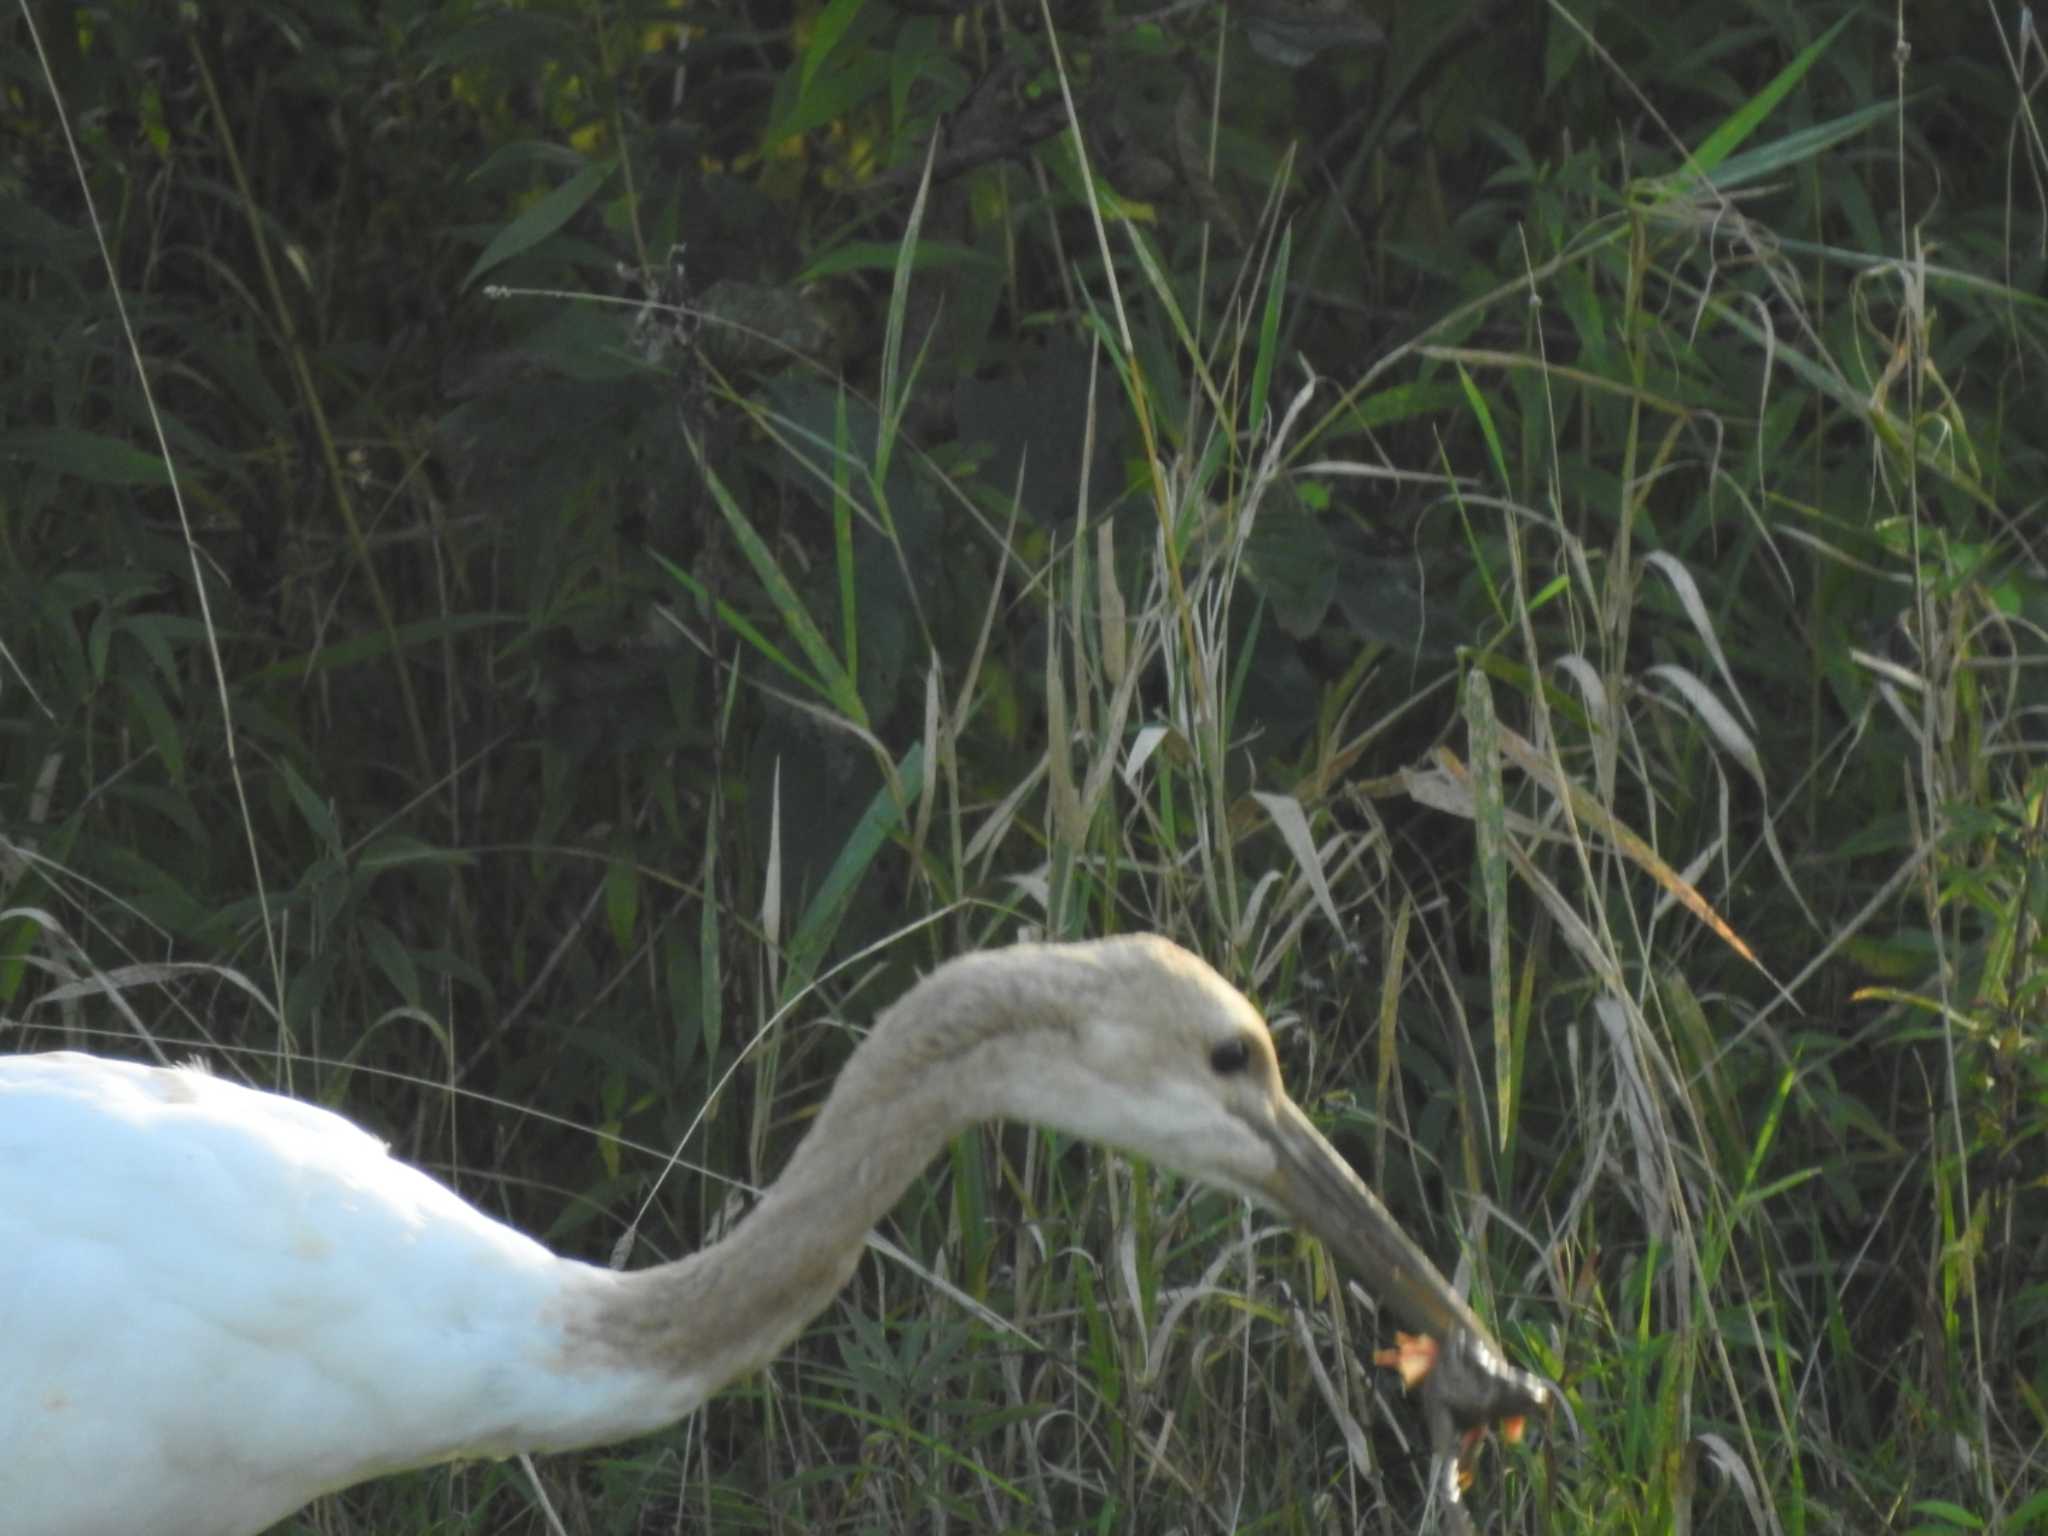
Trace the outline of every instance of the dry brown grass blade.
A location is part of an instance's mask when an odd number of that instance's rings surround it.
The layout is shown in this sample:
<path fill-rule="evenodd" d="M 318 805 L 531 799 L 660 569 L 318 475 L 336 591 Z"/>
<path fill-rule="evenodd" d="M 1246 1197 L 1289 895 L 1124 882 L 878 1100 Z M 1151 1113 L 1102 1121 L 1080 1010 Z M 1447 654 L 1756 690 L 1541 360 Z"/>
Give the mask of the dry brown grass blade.
<path fill-rule="evenodd" d="M 1653 848 L 1578 786 L 1559 776 L 1531 743 L 1503 725 L 1498 736 L 1505 756 L 1557 799 L 1567 800 L 1575 817 L 1604 834 L 1616 848 L 1645 871 L 1744 960 L 1768 975 L 1757 956 L 1696 888 L 1657 854 Z M 1439 747 L 1436 753 L 1440 766 L 1461 784 L 1469 787 L 1469 769 L 1447 748 Z"/>

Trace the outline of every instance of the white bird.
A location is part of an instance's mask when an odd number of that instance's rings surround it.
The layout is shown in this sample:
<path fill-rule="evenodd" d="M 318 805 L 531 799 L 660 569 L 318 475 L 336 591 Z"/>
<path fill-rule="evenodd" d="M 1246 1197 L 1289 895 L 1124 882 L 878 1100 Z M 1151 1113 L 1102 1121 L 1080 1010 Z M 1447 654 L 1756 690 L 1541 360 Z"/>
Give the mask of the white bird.
<path fill-rule="evenodd" d="M 978 952 L 942 965 L 886 1011 L 851 1058 L 783 1175 L 728 1237 L 683 1260 L 626 1274 L 560 1257 L 472 1207 L 336 1114 L 185 1068 L 158 1068 L 70 1053 L 0 1057 L 0 1527 L 13 1536 L 240 1536 L 261 1531 L 316 1496 L 395 1471 L 457 1459 L 584 1447 L 648 1432 L 688 1414 L 719 1388 L 767 1363 L 850 1278 L 868 1232 L 951 1136 L 991 1117 L 1035 1122 L 1130 1150 L 1278 1208 L 1317 1233 L 1409 1324 L 1438 1341 L 1427 1389 L 1436 1438 L 1541 1407 L 1545 1388 L 1502 1362 L 1482 1325 L 1282 1089 L 1268 1031 L 1250 1003 L 1205 963 L 1167 940 L 1134 937 Z"/>

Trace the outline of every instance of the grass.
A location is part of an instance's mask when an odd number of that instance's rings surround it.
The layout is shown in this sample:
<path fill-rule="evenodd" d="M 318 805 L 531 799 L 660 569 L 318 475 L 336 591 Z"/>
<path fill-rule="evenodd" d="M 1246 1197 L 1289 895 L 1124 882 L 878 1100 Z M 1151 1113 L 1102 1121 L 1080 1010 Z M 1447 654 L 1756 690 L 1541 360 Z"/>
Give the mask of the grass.
<path fill-rule="evenodd" d="M 1841 30 L 1793 40 L 1742 88 L 1698 63 L 1713 113 L 1645 113 L 1628 148 L 1488 124 L 1493 180 L 1444 228 L 1390 200 L 1356 309 L 1400 316 L 1364 346 L 1298 169 L 1209 102 L 1207 176 L 1252 159 L 1281 191 L 1232 249 L 1218 230 L 1146 217 L 1080 136 L 973 184 L 916 182 L 887 261 L 843 278 L 866 327 L 844 361 L 737 362 L 700 338 L 739 325 L 687 266 L 656 293 L 710 310 L 651 362 L 669 308 L 565 303 L 599 234 L 658 252 L 665 204 L 639 181 L 481 156 L 465 201 L 553 170 L 554 201 L 460 203 L 404 304 L 500 283 L 412 356 L 353 280 L 367 223 L 317 226 L 275 161 L 232 157 L 251 103 L 199 59 L 159 213 L 189 265 L 138 263 L 149 222 L 117 203 L 114 270 L 137 315 L 135 352 L 80 343 L 106 320 L 87 298 L 42 299 L 38 393 L 11 503 L 0 969 L 9 1047 L 204 1048 L 256 1079 L 334 1104 L 558 1249 L 641 1264 L 707 1241 L 781 1164 L 860 1022 L 938 958 L 1017 936 L 1161 929 L 1204 953 L 1268 1010 L 1290 1086 L 1567 1408 L 1527 1449 L 1488 1452 L 1474 1496 L 1495 1531 L 2024 1531 L 2048 1525 L 2040 1335 L 2044 713 L 2040 252 L 1973 205 L 1929 215 L 1914 143 L 1947 125 L 1904 84 L 1838 89 L 1885 52 Z M 1419 1422 L 1364 1363 L 1386 1330 L 1315 1248 L 1159 1171 L 1009 1127 L 962 1139 L 790 1356 L 666 1437 L 538 1469 L 567 1530 L 1414 1530 L 1425 1476 Z M 518 1468 L 473 1465 L 327 1499 L 288 1528 L 322 1532 L 547 1530 Z M 1659 100 L 1594 30 L 1560 89 Z M 89 263 L 55 237 L 10 260 L 18 294 L 54 294 Z M 389 125 L 436 144 L 459 94 L 405 100 Z M 958 419 L 978 372 L 1013 381 L 979 440 Z M 1086 49 L 1043 61 L 1091 130 Z M 1048 378 L 1086 405 L 1064 438 L 1033 413 Z M 147 186 L 90 141 L 79 186 Z M 612 100 L 625 169 L 654 164 Z M 157 437 L 126 390 L 147 376 L 164 419 Z M 2045 169 L 2023 107 L 2014 164 Z M 1026 316 L 974 342 L 960 315 Z"/>

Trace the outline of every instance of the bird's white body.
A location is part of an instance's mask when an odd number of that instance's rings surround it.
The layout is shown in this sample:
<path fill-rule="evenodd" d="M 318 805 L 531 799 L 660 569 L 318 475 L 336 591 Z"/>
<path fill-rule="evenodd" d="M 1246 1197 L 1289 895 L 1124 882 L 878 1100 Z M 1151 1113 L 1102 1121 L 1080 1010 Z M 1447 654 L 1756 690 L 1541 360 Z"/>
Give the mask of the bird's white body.
<path fill-rule="evenodd" d="M 317 1493 L 398 1469 L 463 1456 L 601 1441 L 685 1412 L 705 1394 L 688 1381 L 649 1380 L 649 1403 L 622 1405 L 616 1376 L 593 1377 L 586 1401 L 563 1348 L 564 1322 L 619 1277 L 563 1259 L 471 1207 L 337 1114 L 187 1070 L 166 1070 L 68 1053 L 0 1058 L 0 1531 L 37 1536 L 211 1536 L 264 1529 Z"/>
<path fill-rule="evenodd" d="M 0 1536 L 252 1536 L 319 1494 L 397 1470 L 459 1458 L 580 1447 L 654 1430 L 773 1357 L 845 1284 L 869 1230 L 952 1135 L 990 1116 L 1032 1120 L 1123 1146 L 1280 1207 L 1316 1230 L 1414 1327 L 1451 1340 L 1442 1416 L 1495 1417 L 1532 1399 L 1489 1347 L 1483 1327 L 1282 1090 L 1270 1039 L 1252 1004 L 1199 959 L 1163 939 L 1138 936 L 1086 944 L 1017 947 L 965 956 L 941 967 L 877 1019 L 781 1177 L 725 1239 L 679 1261 L 623 1274 L 562 1258 L 479 1212 L 337 1115 L 188 1069 L 163 1069 L 66 1053 L 0 1058 Z"/>

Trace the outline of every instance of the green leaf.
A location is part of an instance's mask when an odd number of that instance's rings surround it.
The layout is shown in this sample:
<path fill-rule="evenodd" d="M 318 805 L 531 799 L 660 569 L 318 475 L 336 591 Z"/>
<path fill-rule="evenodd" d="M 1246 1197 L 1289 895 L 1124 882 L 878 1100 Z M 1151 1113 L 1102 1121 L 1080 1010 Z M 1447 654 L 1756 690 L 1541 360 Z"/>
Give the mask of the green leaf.
<path fill-rule="evenodd" d="M 1268 409 L 1267 396 L 1275 360 L 1280 319 L 1283 311 L 1291 259 L 1291 225 L 1283 231 L 1269 280 L 1254 366 L 1250 403 L 1252 435 L 1256 436 Z"/>
<path fill-rule="evenodd" d="M 495 236 L 462 280 L 462 287 L 468 288 L 478 277 L 528 250 L 555 233 L 596 195 L 615 169 L 616 161 L 587 164 L 579 172 L 531 205 Z"/>
<path fill-rule="evenodd" d="M 787 109 L 773 120 L 763 135 L 763 143 L 770 146 L 846 117 L 855 109 L 887 88 L 889 66 L 886 56 L 876 51 L 858 51 L 805 87 Z"/>
<path fill-rule="evenodd" d="M 368 955 L 394 991 L 415 1009 L 423 1005 L 424 998 L 418 969 L 410 953 L 394 933 L 377 918 L 365 916 L 360 930 L 365 940 Z"/>
<path fill-rule="evenodd" d="M 128 616 L 117 623 L 115 629 L 130 636 L 144 652 L 167 685 L 175 692 L 182 680 L 172 642 L 183 625 L 164 615 L 145 614 Z"/>
<path fill-rule="evenodd" d="M 497 66 L 516 69 L 528 60 L 556 56 L 573 56 L 577 38 L 577 28 L 567 19 L 523 9 L 507 9 L 493 14 L 489 9 L 464 7 L 460 12 L 451 12 L 447 33 L 423 49 L 419 59 L 430 70 L 460 71 L 466 68 Z"/>
<path fill-rule="evenodd" d="M 45 930 L 40 914 L 27 908 L 10 909 L 9 920 L 0 923 L 0 1003 L 12 1007 L 17 1003 L 22 981 L 29 973 L 25 958 L 33 953 L 41 941 Z"/>
<path fill-rule="evenodd" d="M 279 758 L 278 766 L 289 795 L 318 846 L 329 855 L 338 855 L 341 845 L 339 829 L 329 806 L 299 774 L 288 758 Z"/>
<path fill-rule="evenodd" d="M 907 17 L 898 29 L 890 55 L 889 119 L 903 129 L 911 115 L 913 90 L 922 82 L 936 86 L 942 100 L 952 104 L 963 98 L 965 85 L 951 85 L 946 79 L 947 56 L 941 42 L 938 16 L 926 14 Z"/>
<path fill-rule="evenodd" d="M 356 859 L 357 868 L 367 872 L 421 866 L 461 869 L 472 867 L 476 861 L 469 853 L 428 842 L 408 834 L 390 833 L 372 838 L 363 846 Z"/>
<path fill-rule="evenodd" d="M 1806 48 L 1760 92 L 1722 122 L 1692 155 L 1692 166 L 1701 174 L 1709 174 L 1740 146 L 1770 114 L 1856 16 L 1853 12 L 1843 15 L 1836 24 Z"/>
<path fill-rule="evenodd" d="M 1962 1506 L 1946 1500 L 1927 1499 L 1915 1502 L 1911 1507 L 1916 1513 L 1934 1517 L 1947 1526 L 1962 1530 L 1983 1530 L 1986 1524 L 1981 1518 Z"/>
<path fill-rule="evenodd" d="M 819 14 L 811 29 L 809 41 L 804 51 L 799 77 L 799 107 L 817 74 L 866 4 L 866 0 L 830 0 L 824 11 Z"/>
<path fill-rule="evenodd" d="M 1896 118 L 1899 108 L 1896 102 L 1885 101 L 1872 104 L 1827 122 L 1800 129 L 1750 151 L 1728 158 L 1714 175 L 1714 184 L 1723 190 L 1782 175 L 1788 168 L 1819 157 L 1824 152 L 1876 125 Z"/>
<path fill-rule="evenodd" d="M 1448 408 L 1464 399 L 1465 395 L 1458 386 L 1439 379 L 1394 386 L 1363 397 L 1345 408 L 1344 417 L 1354 428 L 1367 429 L 1425 417 Z"/>
<path fill-rule="evenodd" d="M 914 742 L 897 765 L 896 777 L 903 793 L 900 801 L 888 783 L 879 789 L 846 841 L 791 938 L 788 948 L 789 968 L 785 981 L 785 995 L 795 995 L 814 975 L 851 900 L 880 850 L 901 828 L 924 788 L 923 744 Z"/>
<path fill-rule="evenodd" d="M 1513 480 L 1508 469 L 1502 443 L 1491 411 L 1484 396 L 1474 380 L 1461 363 L 1458 368 L 1458 377 L 1465 394 L 1467 404 L 1478 422 L 1488 449 L 1488 453 L 1498 482 L 1504 492 L 1512 492 Z"/>
<path fill-rule="evenodd" d="M 722 599 L 715 598 L 691 573 L 656 551 L 653 557 L 670 575 L 702 604 L 713 609 L 721 620 L 757 651 L 809 690 L 824 695 L 828 693 L 826 685 L 790 658 L 743 615 Z"/>
<path fill-rule="evenodd" d="M 1487 928 L 1490 1007 L 1493 1021 L 1500 1147 L 1505 1150 L 1515 1114 L 1510 1027 L 1512 1017 L 1508 893 L 1508 840 L 1505 828 L 1505 797 L 1500 763 L 1499 724 L 1486 672 L 1476 666 L 1467 672 L 1460 702 L 1468 730 L 1476 839 Z"/>
<path fill-rule="evenodd" d="M 839 246 L 814 261 L 800 273 L 791 286 L 799 287 L 823 278 L 856 271 L 895 271 L 905 250 L 901 243 L 854 241 Z M 926 239 L 917 241 L 908 254 L 912 270 L 976 267 L 1000 271 L 999 264 L 985 253 L 960 244 Z"/>
<path fill-rule="evenodd" d="M 68 428 L 26 429 L 0 435 L 0 462 L 19 461 L 98 484 L 115 485 L 169 485 L 169 470 L 159 455 L 136 448 L 119 439 L 95 432 Z"/>
<path fill-rule="evenodd" d="M 183 740 L 174 717 L 151 679 L 146 675 L 131 671 L 123 680 L 130 706 L 141 721 L 156 750 L 163 759 L 167 774 L 174 783 L 181 782 L 185 765 Z"/>
<path fill-rule="evenodd" d="M 615 944 L 622 953 L 630 952 L 633 944 L 640 902 L 638 866 L 630 857 L 613 857 L 607 861 L 605 892 L 607 916 Z"/>
<path fill-rule="evenodd" d="M 766 541 L 760 537 L 710 463 L 698 454 L 699 466 L 726 523 L 779 614 L 816 674 L 816 680 L 807 679 L 849 720 L 865 729 L 869 724 L 855 679 L 834 653 Z M 804 675 L 749 628 L 746 632 L 771 659 L 800 678 Z M 731 622 L 738 617 L 720 603 L 720 613 Z M 680 569 L 663 560 L 673 574 L 684 576 Z"/>
<path fill-rule="evenodd" d="M 311 676 L 446 640 L 479 628 L 525 622 L 525 615 L 475 613 L 428 619 L 402 625 L 392 634 L 374 630 L 356 638 L 283 659 L 262 668 L 240 681 L 252 683 Z"/>

